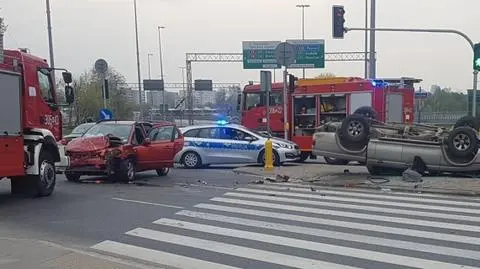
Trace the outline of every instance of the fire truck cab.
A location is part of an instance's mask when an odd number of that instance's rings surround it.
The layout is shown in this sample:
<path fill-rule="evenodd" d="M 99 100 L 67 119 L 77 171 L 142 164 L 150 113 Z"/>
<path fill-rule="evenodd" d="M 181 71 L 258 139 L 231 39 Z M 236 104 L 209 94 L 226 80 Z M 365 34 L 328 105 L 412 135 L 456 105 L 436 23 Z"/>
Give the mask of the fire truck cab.
<path fill-rule="evenodd" d="M 318 127 L 327 122 L 336 121 L 341 121 L 360 108 L 370 107 L 375 111 L 377 120 L 387 122 L 413 122 L 414 112 L 414 84 L 423 81 L 415 78 L 384 79 L 368 80 L 356 77 L 334 77 L 321 79 L 295 79 L 289 82 L 289 87 L 287 95 L 287 121 L 283 109 L 283 83 L 273 83 L 270 95 L 269 117 L 270 121 L 269 128 L 273 136 L 284 137 L 284 131 L 287 130 L 288 139 L 298 144 L 302 152 L 302 162 L 311 156 L 313 134 Z M 267 131 L 266 108 L 266 93 L 262 92 L 259 85 L 250 84 L 244 88 L 239 107 L 242 116 L 241 121 L 242 125 L 258 131 Z"/>

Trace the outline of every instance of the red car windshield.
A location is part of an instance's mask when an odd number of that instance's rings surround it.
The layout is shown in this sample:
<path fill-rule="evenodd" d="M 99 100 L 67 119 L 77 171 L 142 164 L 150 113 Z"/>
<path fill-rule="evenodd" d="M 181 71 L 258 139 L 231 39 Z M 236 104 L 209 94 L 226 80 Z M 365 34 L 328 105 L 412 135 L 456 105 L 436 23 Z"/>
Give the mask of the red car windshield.
<path fill-rule="evenodd" d="M 127 142 L 132 130 L 132 125 L 128 124 L 97 124 L 89 129 L 82 137 L 95 137 L 108 135 L 112 135 L 121 139 L 122 141 Z"/>

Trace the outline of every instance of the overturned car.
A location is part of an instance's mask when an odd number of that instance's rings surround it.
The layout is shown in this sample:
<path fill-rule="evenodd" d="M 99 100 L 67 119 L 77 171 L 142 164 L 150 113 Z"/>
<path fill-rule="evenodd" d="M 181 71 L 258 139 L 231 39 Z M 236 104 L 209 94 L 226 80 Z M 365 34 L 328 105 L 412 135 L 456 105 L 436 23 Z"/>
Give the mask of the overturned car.
<path fill-rule="evenodd" d="M 480 160 L 478 150 L 479 139 L 477 133 L 480 128 L 479 120 L 470 116 L 465 116 L 458 121 L 453 128 L 448 129 L 442 127 L 418 124 L 407 125 L 403 124 L 386 124 L 375 120 L 375 111 L 364 108 L 369 113 L 359 113 L 351 115 L 341 122 L 332 122 L 319 127 L 313 138 L 313 154 L 334 160 L 339 164 L 345 164 L 351 161 L 358 161 L 364 163 L 371 174 L 378 174 L 399 172 L 411 167 L 422 174 L 444 172 L 473 172 L 480 171 Z"/>
<path fill-rule="evenodd" d="M 174 164 L 174 157 L 183 147 L 184 142 L 182 134 L 173 123 L 165 122 L 156 123 L 128 121 L 103 121 L 94 125 L 80 137 L 73 140 L 66 146 L 66 154 L 70 160 L 70 165 L 64 173 L 68 181 L 79 181 L 81 176 L 104 175 L 116 180 L 131 181 L 135 179 L 136 173 L 149 170 L 155 170 L 159 176 L 166 176 Z"/>

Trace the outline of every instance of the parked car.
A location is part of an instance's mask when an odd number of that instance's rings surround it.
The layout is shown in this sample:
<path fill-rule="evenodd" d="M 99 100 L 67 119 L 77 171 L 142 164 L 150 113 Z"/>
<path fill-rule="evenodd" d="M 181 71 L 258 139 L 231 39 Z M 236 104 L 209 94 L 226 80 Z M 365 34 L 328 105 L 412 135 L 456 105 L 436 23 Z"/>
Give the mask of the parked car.
<path fill-rule="evenodd" d="M 63 136 L 61 142 L 63 145 L 67 145 L 70 141 L 74 139 L 82 136 L 88 129 L 94 125 L 96 124 L 94 123 L 84 123 L 75 127 L 70 134 Z"/>
<path fill-rule="evenodd" d="M 181 151 L 184 143 L 183 136 L 174 123 L 165 122 L 157 123 L 129 121 L 111 121 L 103 121 L 95 124 L 79 138 L 71 141 L 66 147 L 66 154 L 70 160 L 70 164 L 65 173 L 68 181 L 79 181 L 80 177 L 86 175 L 106 175 L 124 181 L 131 181 L 135 179 L 136 173 L 149 170 L 155 170 L 160 177 L 166 175 L 173 166 L 175 154 Z"/>
<path fill-rule="evenodd" d="M 408 125 L 400 124 L 385 124 L 365 115 L 356 114 L 348 116 L 342 123 L 328 123 L 320 127 L 313 137 L 313 154 L 320 156 L 342 160 L 364 162 L 371 174 L 398 172 L 413 166 L 420 173 L 455 172 L 472 172 L 480 170 L 480 160 L 478 156 L 479 142 L 477 131 L 480 127 L 480 122 L 474 117 L 466 116 L 459 120 L 453 128 L 449 129 L 436 126 L 431 126 L 419 124 Z"/>
<path fill-rule="evenodd" d="M 265 152 L 264 147 L 267 140 L 268 136 L 262 134 L 249 129 L 240 125 L 232 124 L 212 124 L 210 125 L 192 126 L 181 128 L 185 138 L 185 144 L 182 150 L 176 156 L 176 162 L 182 164 L 187 168 L 199 168 L 206 165 L 215 164 L 265 163 Z M 301 153 L 298 146 L 293 142 L 277 138 L 271 138 L 273 145 L 273 163 L 277 166 L 282 165 L 284 162 L 295 161 L 299 158 Z"/>

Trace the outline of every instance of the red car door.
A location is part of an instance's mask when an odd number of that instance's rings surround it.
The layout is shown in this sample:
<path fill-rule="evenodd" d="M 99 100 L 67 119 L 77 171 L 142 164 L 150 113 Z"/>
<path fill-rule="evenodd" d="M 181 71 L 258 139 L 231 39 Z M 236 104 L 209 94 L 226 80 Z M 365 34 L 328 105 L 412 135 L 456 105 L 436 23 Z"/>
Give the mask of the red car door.
<path fill-rule="evenodd" d="M 174 162 L 175 150 L 176 147 L 175 142 L 175 135 L 177 132 L 175 125 L 155 125 L 150 131 L 148 137 L 150 141 L 149 150 L 149 161 L 155 166 L 154 169 L 159 169 L 165 167 L 173 167 Z"/>

